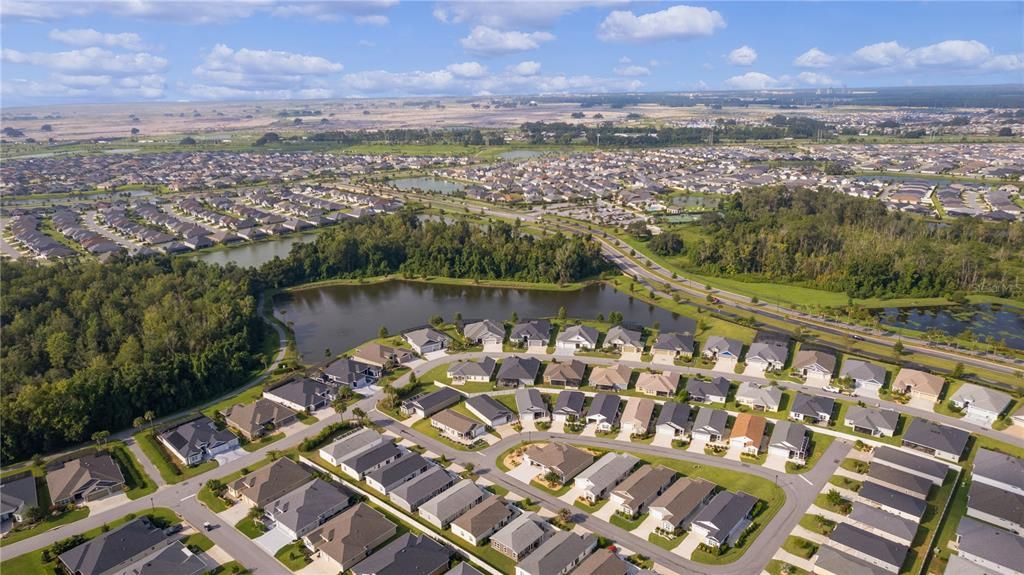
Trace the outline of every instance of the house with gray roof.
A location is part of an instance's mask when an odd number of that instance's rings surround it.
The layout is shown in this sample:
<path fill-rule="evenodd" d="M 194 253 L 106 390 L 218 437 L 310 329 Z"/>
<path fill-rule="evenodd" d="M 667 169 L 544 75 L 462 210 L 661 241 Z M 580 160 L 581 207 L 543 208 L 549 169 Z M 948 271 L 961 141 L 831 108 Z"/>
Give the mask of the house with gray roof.
<path fill-rule="evenodd" d="M 979 447 L 975 455 L 972 468 L 972 483 L 984 483 L 1003 490 L 1024 495 L 1024 459 L 1011 456 L 1007 454 Z"/>
<path fill-rule="evenodd" d="M 407 453 L 403 448 L 395 444 L 391 437 L 382 437 L 380 440 L 361 448 L 355 449 L 337 459 L 337 465 L 343 473 L 358 480 L 362 480 L 368 474 L 391 464 L 396 461 Z M 335 450 L 339 451 L 343 448 L 344 444 L 333 446 Z"/>
<path fill-rule="evenodd" d="M 649 505 L 669 487 L 675 477 L 675 471 L 659 466 L 643 465 L 613 489 L 609 497 L 610 504 L 614 505 L 617 513 L 633 518 L 646 512 Z"/>
<path fill-rule="evenodd" d="M 93 452 L 71 460 L 48 465 L 46 471 L 46 483 L 52 503 L 57 506 L 96 500 L 121 491 L 125 488 L 125 481 L 119 466 L 109 454 L 104 452 Z"/>
<path fill-rule="evenodd" d="M 683 477 L 673 483 L 659 496 L 650 505 L 650 514 L 658 520 L 656 530 L 669 537 L 673 537 L 688 527 L 690 522 L 696 515 L 699 510 L 710 501 L 717 487 L 714 483 L 701 479 Z"/>
<path fill-rule="evenodd" d="M 662 407 L 655 424 L 655 430 L 656 434 L 669 436 L 675 438 L 685 438 L 689 433 L 690 428 L 689 423 L 691 408 L 689 404 L 667 401 L 662 405 Z"/>
<path fill-rule="evenodd" d="M 519 421 L 530 421 L 545 420 L 550 418 L 550 414 L 546 403 L 540 391 L 534 388 L 519 388 L 515 390 L 515 398 Z M 580 404 L 581 408 L 583 403 L 581 400 Z"/>
<path fill-rule="evenodd" d="M 926 478 L 935 485 L 941 485 L 944 481 L 949 468 L 946 464 L 927 458 L 918 456 L 892 447 L 883 445 L 874 448 L 872 455 L 872 464 L 878 462 L 901 471 Z"/>
<path fill-rule="evenodd" d="M 344 572 L 369 555 L 374 549 L 383 544 L 397 533 L 397 526 L 378 511 L 363 503 L 357 504 L 330 519 L 303 537 L 303 542 L 316 558 L 329 557 L 336 572 Z"/>
<path fill-rule="evenodd" d="M 496 427 L 514 422 L 517 418 L 515 413 L 506 406 L 489 395 L 478 395 L 466 399 L 466 408 L 488 425 L 492 427 Z"/>
<path fill-rule="evenodd" d="M 856 359 L 846 359 L 843 363 L 840 369 L 840 378 L 847 378 L 853 382 L 855 390 L 861 390 L 871 393 L 876 394 L 885 383 L 888 375 L 885 368 L 876 364 Z"/>
<path fill-rule="evenodd" d="M 619 352 L 628 353 L 642 352 L 644 348 L 642 331 L 627 328 L 621 325 L 615 325 L 609 329 L 604 340 L 604 347 L 613 349 Z"/>
<path fill-rule="evenodd" d="M 612 549 L 604 548 L 595 551 L 583 560 L 572 572 L 573 575 L 626 575 L 631 572 L 631 566 L 617 555 Z"/>
<path fill-rule="evenodd" d="M 496 377 L 496 381 L 499 386 L 506 386 L 513 387 L 534 385 L 540 372 L 541 364 L 540 360 L 534 357 L 526 357 L 512 356 L 504 359 L 498 369 Z"/>
<path fill-rule="evenodd" d="M 898 573 L 909 551 L 908 547 L 885 538 L 856 527 L 848 523 L 840 523 L 829 537 L 828 546 L 892 573 Z"/>
<path fill-rule="evenodd" d="M 279 527 L 293 539 L 299 539 L 350 505 L 354 498 L 354 493 L 345 488 L 340 487 L 319 479 L 314 479 L 268 504 L 264 509 L 265 516 L 275 527 Z"/>
<path fill-rule="evenodd" d="M 524 559 L 518 562 L 515 568 L 515 575 L 542 575 L 565 574 L 581 563 L 596 547 L 598 542 L 596 535 L 590 534 L 583 536 L 568 531 L 557 531 Z"/>
<path fill-rule="evenodd" d="M 554 361 L 547 365 L 544 371 L 543 378 L 544 384 L 549 385 L 563 387 L 572 387 L 579 388 L 583 383 L 586 370 L 586 364 L 576 359 L 570 359 L 567 361 Z"/>
<path fill-rule="evenodd" d="M 834 354 L 822 350 L 802 349 L 796 352 L 791 368 L 793 374 L 802 377 L 809 382 L 827 383 L 834 376 L 837 359 Z"/>
<path fill-rule="evenodd" d="M 920 521 L 927 507 L 925 500 L 884 486 L 869 480 L 863 483 L 861 489 L 857 492 L 858 500 L 891 513 L 913 520 Z"/>
<path fill-rule="evenodd" d="M 497 364 L 495 359 L 490 357 L 486 357 L 477 361 L 464 361 L 455 363 L 450 365 L 447 371 L 447 376 L 453 385 L 463 385 L 468 382 L 487 383 L 494 374 Z"/>
<path fill-rule="evenodd" d="M 467 342 L 474 344 L 486 345 L 489 344 L 500 344 L 504 341 L 505 335 L 505 327 L 501 322 L 488 319 L 485 319 L 480 321 L 466 324 L 463 328 L 463 334 Z"/>
<path fill-rule="evenodd" d="M 271 400 L 261 397 L 254 402 L 247 404 L 236 404 L 223 412 L 226 421 L 232 428 L 236 429 L 249 441 L 259 438 L 269 432 L 286 427 L 297 421 L 297 411 Z"/>
<path fill-rule="evenodd" d="M 540 319 L 523 321 L 513 326 L 510 333 L 510 341 L 518 345 L 526 347 L 546 347 L 550 341 L 551 325 L 548 320 Z"/>
<path fill-rule="evenodd" d="M 702 356 L 715 361 L 724 359 L 729 360 L 734 364 L 740 360 L 743 347 L 743 343 L 737 340 L 720 336 L 709 336 L 703 346 Z"/>
<path fill-rule="evenodd" d="M 556 337 L 556 349 L 568 351 L 585 350 L 594 350 L 598 344 L 599 334 L 595 328 L 583 325 L 570 325 L 560 332 Z"/>
<path fill-rule="evenodd" d="M 807 455 L 807 451 L 809 444 L 809 435 L 805 426 L 799 423 L 783 420 L 776 420 L 769 439 L 768 454 L 780 456 L 799 464 L 803 464 Z"/>
<path fill-rule="evenodd" d="M 705 407 L 698 410 L 691 432 L 691 437 L 696 441 L 703 441 L 709 443 L 721 443 L 726 438 L 728 419 L 728 412 L 720 409 L 709 408 Z"/>
<path fill-rule="evenodd" d="M 652 346 L 653 361 L 656 363 L 665 363 L 672 364 L 678 358 L 683 358 L 688 359 L 692 357 L 695 349 L 695 343 L 692 335 L 674 332 L 660 332 L 655 342 Z"/>
<path fill-rule="evenodd" d="M 867 477 L 873 482 L 888 488 L 899 491 L 920 499 L 926 499 L 933 485 L 929 479 L 891 467 L 879 461 L 872 461 L 867 472 Z"/>
<path fill-rule="evenodd" d="M 492 495 L 479 504 L 473 507 L 455 519 L 451 524 L 452 533 L 474 546 L 482 545 L 491 535 L 506 525 L 519 514 L 518 508 L 507 503 L 503 498 Z"/>
<path fill-rule="evenodd" d="M 367 427 L 359 427 L 348 431 L 338 437 L 332 442 L 319 450 L 319 456 L 332 465 L 338 466 L 339 462 L 374 446 L 384 443 L 390 443 L 391 439 L 382 435 L 375 430 Z"/>
<path fill-rule="evenodd" d="M 409 513 L 415 513 L 420 505 L 442 493 L 456 482 L 456 476 L 439 466 L 433 466 L 427 471 L 392 489 L 388 494 L 389 500 L 396 506 Z"/>
<path fill-rule="evenodd" d="M 790 409 L 789 419 L 805 423 L 816 424 L 827 424 L 831 419 L 835 403 L 832 398 L 805 394 L 798 392 L 795 396 L 793 403 Z"/>
<path fill-rule="evenodd" d="M 755 366 L 766 371 L 773 371 L 780 370 L 786 363 L 789 352 L 788 345 L 784 345 L 780 342 L 770 341 L 755 341 L 750 346 L 746 355 L 746 362 L 748 366 Z"/>
<path fill-rule="evenodd" d="M 968 496 L 967 515 L 997 526 L 1019 535 L 1024 535 L 1024 495 L 1013 492 L 1008 492 L 988 484 L 972 482 Z"/>
<path fill-rule="evenodd" d="M 29 472 L 14 475 L 0 480 L 0 521 L 7 521 L 11 519 L 17 522 L 24 522 L 24 516 L 27 510 L 38 506 L 38 498 L 36 478 Z"/>
<path fill-rule="evenodd" d="M 968 517 L 963 517 L 957 527 L 956 539 L 959 556 L 991 572 L 1003 575 L 1024 575 L 1024 565 L 1021 560 L 1024 555 L 1024 537 Z"/>
<path fill-rule="evenodd" d="M 723 377 L 716 377 L 709 382 L 702 379 L 693 378 L 688 380 L 686 384 L 687 398 L 691 403 L 726 403 L 730 389 L 730 381 Z"/>
<path fill-rule="evenodd" d="M 602 456 L 599 460 L 588 467 L 575 478 L 574 485 L 581 492 L 580 497 L 586 500 L 592 504 L 605 497 L 617 486 L 631 474 L 639 459 L 631 454 L 610 452 Z"/>
<path fill-rule="evenodd" d="M 389 464 L 365 474 L 364 479 L 369 486 L 386 495 L 393 489 L 426 472 L 434 466 L 433 462 L 416 453 L 410 452 Z"/>
<path fill-rule="evenodd" d="M 419 507 L 419 515 L 429 523 L 440 529 L 445 529 L 460 515 L 484 500 L 490 493 L 484 490 L 468 479 L 464 479 L 452 487 L 426 502 Z"/>
<path fill-rule="evenodd" d="M 757 411 L 779 411 L 783 395 L 783 391 L 776 386 L 751 382 L 741 382 L 738 388 L 735 397 L 736 404 L 747 406 Z"/>
<path fill-rule="evenodd" d="M 593 397 L 586 414 L 586 422 L 595 424 L 598 431 L 610 431 L 618 425 L 619 411 L 621 400 L 620 396 L 610 394 L 598 393 Z"/>
<path fill-rule="evenodd" d="M 755 497 L 743 492 L 737 492 L 721 491 L 698 513 L 691 524 L 691 531 L 706 545 L 713 547 L 726 546 L 735 541 L 750 525 L 750 515 L 757 501 Z"/>
<path fill-rule="evenodd" d="M 153 554 L 147 555 L 124 567 L 120 567 L 116 575 L 199 575 L 208 571 L 209 567 L 200 555 L 194 553 L 180 541 L 173 540 L 170 544 L 162 547 Z"/>
<path fill-rule="evenodd" d="M 217 455 L 230 451 L 239 447 L 238 437 L 228 429 L 218 429 L 213 421 L 206 416 L 202 416 L 166 430 L 157 435 L 157 439 L 165 446 L 169 452 L 185 465 L 194 465 L 213 458 Z"/>
<path fill-rule="evenodd" d="M 578 420 L 583 416 L 585 400 L 585 396 L 582 392 L 565 390 L 558 394 L 552 414 L 555 421 L 574 421 Z"/>
<path fill-rule="evenodd" d="M 404 415 L 417 415 L 423 418 L 428 417 L 459 402 L 464 397 L 459 392 L 451 388 L 443 387 L 435 391 L 422 393 L 402 402 L 401 410 Z"/>
<path fill-rule="evenodd" d="M 351 358 L 339 358 L 318 372 L 313 378 L 323 383 L 334 386 L 343 385 L 354 388 L 365 387 L 374 383 L 381 377 L 384 367 L 390 363 L 385 357 L 377 360 L 383 362 L 378 365 Z M 371 352 L 387 354 L 387 350 L 395 349 L 377 345 L 377 348 L 367 349 L 367 353 Z M 397 353 L 391 350 L 389 357 L 396 357 Z"/>
<path fill-rule="evenodd" d="M 463 561 L 445 573 L 444 575 L 484 575 L 484 574 L 467 562 Z"/>
<path fill-rule="evenodd" d="M 78 575 L 106 575 L 128 566 L 143 558 L 154 554 L 175 542 L 177 539 L 165 535 L 164 531 L 151 523 L 148 517 L 139 517 L 73 548 L 61 554 L 57 560 L 71 573 Z"/>
<path fill-rule="evenodd" d="M 986 424 L 990 424 L 999 418 L 1002 413 L 1010 406 L 1012 399 L 1008 394 L 971 383 L 965 383 L 950 397 L 949 402 L 958 409 L 965 411 L 965 416 L 972 420 Z"/>
<path fill-rule="evenodd" d="M 252 506 L 265 508 L 271 502 L 300 487 L 311 479 L 312 475 L 299 464 L 286 457 L 282 457 L 270 464 L 260 468 L 228 484 L 228 493 L 233 498 L 242 500 Z"/>
<path fill-rule="evenodd" d="M 526 512 L 521 514 L 491 536 L 490 543 L 492 548 L 514 561 L 518 562 L 522 560 L 551 536 L 555 531 L 548 522 L 534 513 Z"/>
<path fill-rule="evenodd" d="M 919 527 L 918 522 L 883 510 L 860 501 L 853 501 L 851 513 L 846 520 L 854 526 L 884 538 L 890 539 L 904 545 L 911 545 Z"/>
<path fill-rule="evenodd" d="M 446 546 L 425 535 L 415 535 L 406 533 L 393 540 L 353 567 L 351 572 L 355 575 L 440 575 L 447 571 L 452 554 L 451 550 Z"/>
<path fill-rule="evenodd" d="M 823 575 L 888 575 L 889 571 L 873 564 L 829 546 L 820 546 L 816 556 L 814 566 L 815 573 Z"/>
<path fill-rule="evenodd" d="M 910 447 L 936 457 L 956 462 L 963 456 L 970 434 L 964 430 L 940 424 L 921 418 L 917 418 L 912 420 L 903 438 L 902 446 Z"/>
<path fill-rule="evenodd" d="M 894 410 L 851 405 L 845 413 L 843 424 L 858 433 L 869 435 L 875 437 L 891 437 L 895 434 L 899 424 L 900 414 Z"/>
<path fill-rule="evenodd" d="M 449 336 L 431 327 L 427 327 L 404 333 L 403 337 L 417 353 L 422 354 L 430 353 L 442 350 L 446 348 L 450 345 L 451 339 Z"/>
<path fill-rule="evenodd" d="M 335 396 L 334 388 L 311 379 L 301 378 L 292 380 L 281 385 L 263 392 L 262 397 L 283 405 L 295 411 L 302 411 L 313 412 L 328 406 Z"/>

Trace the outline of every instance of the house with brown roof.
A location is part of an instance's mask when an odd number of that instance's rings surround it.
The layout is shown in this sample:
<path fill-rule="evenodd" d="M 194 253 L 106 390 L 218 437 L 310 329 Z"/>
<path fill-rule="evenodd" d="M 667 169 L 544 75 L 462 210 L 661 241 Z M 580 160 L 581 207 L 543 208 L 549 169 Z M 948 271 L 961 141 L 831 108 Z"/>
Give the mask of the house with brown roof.
<path fill-rule="evenodd" d="M 442 435 L 457 442 L 465 444 L 472 444 L 481 436 L 486 433 L 486 425 L 472 418 L 450 409 L 446 409 L 432 416 L 430 420 L 431 427 L 438 430 Z"/>
<path fill-rule="evenodd" d="M 678 374 L 669 372 L 657 373 L 643 372 L 639 374 L 636 385 L 637 391 L 649 395 L 663 397 L 671 397 L 675 395 L 678 388 L 680 378 Z"/>
<path fill-rule="evenodd" d="M 680 478 L 667 489 L 650 504 L 650 514 L 658 520 L 656 531 L 673 537 L 686 528 L 700 509 L 710 501 L 717 487 L 714 483 L 702 479 Z"/>
<path fill-rule="evenodd" d="M 546 385 L 565 387 L 580 387 L 583 383 L 586 368 L 586 364 L 576 359 L 572 359 L 562 362 L 554 361 L 547 366 L 543 375 L 543 380 Z"/>
<path fill-rule="evenodd" d="M 628 431 L 631 436 L 644 436 L 650 432 L 652 423 L 655 406 L 655 401 L 648 399 L 634 398 L 630 398 L 620 419 L 620 428 L 624 431 Z"/>
<path fill-rule="evenodd" d="M 590 453 L 570 445 L 559 443 L 550 443 L 542 446 L 531 445 L 524 451 L 523 464 L 541 468 L 540 474 L 545 474 L 552 471 L 558 475 L 561 483 L 565 483 L 573 478 L 592 464 L 595 457 Z"/>
<path fill-rule="evenodd" d="M 481 545 L 493 534 L 513 520 L 518 514 L 515 508 L 507 503 L 502 497 L 491 496 L 456 518 L 451 524 L 452 533 L 475 546 Z"/>
<path fill-rule="evenodd" d="M 223 412 L 226 422 L 232 427 L 236 429 L 247 439 L 251 441 L 275 430 L 288 426 L 297 420 L 297 412 L 271 400 L 262 397 L 251 404 L 237 404 Z"/>
<path fill-rule="evenodd" d="M 119 466 L 109 454 L 104 452 L 94 452 L 69 461 L 55 464 L 47 467 L 46 480 L 52 503 L 56 505 L 76 504 L 87 501 L 92 501 L 123 490 L 125 486 L 125 481 Z"/>
<path fill-rule="evenodd" d="M 632 370 L 628 367 L 621 364 L 617 364 L 610 366 L 597 366 L 593 368 L 589 378 L 589 384 L 596 388 L 604 390 L 627 390 L 630 381 Z"/>
<path fill-rule="evenodd" d="M 408 349 L 387 346 L 377 343 L 369 343 L 357 349 L 353 355 L 353 359 L 368 364 L 378 367 L 383 370 L 386 370 L 406 363 L 415 359 L 415 355 Z"/>
<path fill-rule="evenodd" d="M 892 384 L 892 389 L 897 392 L 907 394 L 914 398 L 922 399 L 931 402 L 937 402 L 941 395 L 945 382 L 943 378 L 937 375 L 918 370 L 903 367 L 897 374 Z"/>
<path fill-rule="evenodd" d="M 383 544 L 396 534 L 397 526 L 386 518 L 379 512 L 363 503 L 358 504 L 334 517 L 303 537 L 303 543 L 312 552 L 315 558 L 328 558 L 332 563 L 333 571 L 344 572 L 366 557 L 376 548 Z"/>
<path fill-rule="evenodd" d="M 758 416 L 747 413 L 741 413 L 736 416 L 729 439 L 730 446 L 738 446 L 745 453 L 756 456 L 761 452 L 764 441 L 767 421 L 763 416 Z"/>
<path fill-rule="evenodd" d="M 646 512 L 648 506 L 669 487 L 675 476 L 675 472 L 671 470 L 660 466 L 644 465 L 630 475 L 610 493 L 609 500 L 617 512 L 631 518 Z"/>
<path fill-rule="evenodd" d="M 629 565 L 622 559 L 617 556 L 612 550 L 606 548 L 604 549 L 598 549 L 585 559 L 572 571 L 572 575 L 625 575 L 630 572 Z"/>
<path fill-rule="evenodd" d="M 264 507 L 312 479 L 312 475 L 301 466 L 290 459 L 282 457 L 274 462 L 248 474 L 228 484 L 228 492 L 231 497 L 245 502 L 256 507 Z"/>

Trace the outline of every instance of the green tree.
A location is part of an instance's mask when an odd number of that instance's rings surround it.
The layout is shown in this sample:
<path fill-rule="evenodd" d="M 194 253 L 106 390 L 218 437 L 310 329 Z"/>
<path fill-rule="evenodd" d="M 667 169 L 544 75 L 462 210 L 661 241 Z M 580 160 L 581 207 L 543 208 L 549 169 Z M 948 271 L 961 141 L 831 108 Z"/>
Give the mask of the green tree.
<path fill-rule="evenodd" d="M 567 317 L 567 310 L 565 306 L 560 306 L 557 313 L 557 318 L 560 320 L 565 320 Z"/>

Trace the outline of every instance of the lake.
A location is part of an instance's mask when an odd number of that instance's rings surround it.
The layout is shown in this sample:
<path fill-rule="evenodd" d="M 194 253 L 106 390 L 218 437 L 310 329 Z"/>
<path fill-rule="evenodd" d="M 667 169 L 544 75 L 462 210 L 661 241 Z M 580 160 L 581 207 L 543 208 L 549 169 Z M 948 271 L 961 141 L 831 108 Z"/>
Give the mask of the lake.
<path fill-rule="evenodd" d="M 883 325 L 911 329 L 924 332 L 934 328 L 950 335 L 956 335 L 970 329 L 980 341 L 992 335 L 996 340 L 1005 340 L 1007 346 L 1016 349 L 1024 349 L 1024 309 L 994 304 L 981 304 L 966 306 L 902 308 L 887 308 L 876 310 L 875 314 Z"/>
<path fill-rule="evenodd" d="M 426 284 L 413 282 L 391 281 L 377 284 L 322 286 L 279 295 L 274 302 L 274 314 L 293 329 L 299 354 L 309 363 L 324 359 L 325 348 L 339 354 L 377 336 L 381 326 L 386 326 L 392 335 L 426 323 L 435 313 L 449 322 L 457 312 L 467 319 L 476 318 L 509 319 L 514 311 L 522 319 L 554 316 L 563 305 L 571 318 L 594 319 L 599 313 L 607 317 L 612 310 L 622 313 L 625 321 L 650 327 L 657 321 L 664 330 L 693 331 L 694 320 L 635 299 L 602 284 L 594 284 L 573 292 Z"/>
<path fill-rule="evenodd" d="M 235 245 L 223 249 L 198 253 L 194 257 L 205 262 L 222 265 L 233 263 L 242 267 L 258 267 L 276 257 L 287 257 L 293 245 L 300 243 L 306 243 L 314 241 L 317 236 L 315 232 L 289 235 L 263 241 Z"/>
<path fill-rule="evenodd" d="M 409 178 L 399 178 L 387 182 L 401 190 L 406 191 L 412 190 L 417 191 L 433 192 L 445 194 L 451 194 L 463 190 L 466 186 L 465 184 L 448 180 L 430 177 L 413 177 Z"/>

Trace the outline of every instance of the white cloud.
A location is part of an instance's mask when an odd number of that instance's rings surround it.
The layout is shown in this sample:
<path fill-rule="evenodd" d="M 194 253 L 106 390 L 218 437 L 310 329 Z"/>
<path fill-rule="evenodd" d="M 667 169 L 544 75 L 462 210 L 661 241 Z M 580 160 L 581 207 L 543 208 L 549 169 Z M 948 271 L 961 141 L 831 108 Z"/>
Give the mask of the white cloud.
<path fill-rule="evenodd" d="M 793 63 L 795 66 L 805 68 L 825 68 L 831 66 L 837 59 L 816 47 L 813 47 L 796 58 Z"/>
<path fill-rule="evenodd" d="M 92 29 L 52 29 L 49 33 L 50 39 L 63 44 L 79 47 L 98 46 L 123 48 L 127 50 L 143 50 L 142 38 L 137 34 L 128 32 L 124 33 L 102 33 Z"/>
<path fill-rule="evenodd" d="M 479 63 L 474 61 L 469 62 L 459 63 L 448 65 L 445 69 L 457 77 L 464 78 L 479 78 L 487 75 L 487 68 Z"/>
<path fill-rule="evenodd" d="M 534 61 L 524 61 L 509 67 L 509 71 L 513 74 L 519 76 L 533 76 L 539 73 L 542 65 L 538 62 Z"/>
<path fill-rule="evenodd" d="M 908 54 L 911 65 L 924 66 L 966 66 L 979 64 L 991 58 L 991 50 L 985 45 L 978 41 L 948 40 L 913 50 Z"/>
<path fill-rule="evenodd" d="M 354 0 L 334 1 L 312 0 L 75 0 L 3 0 L 3 17 L 8 18 L 21 18 L 37 20 L 53 20 L 97 14 L 106 14 L 121 17 L 194 24 L 215 24 L 233 20 L 248 18 L 258 14 L 268 14 L 275 17 L 299 17 L 325 21 L 339 21 L 349 16 L 362 17 L 382 14 L 399 0 Z"/>
<path fill-rule="evenodd" d="M 877 43 L 865 46 L 855 51 L 846 62 L 850 68 L 865 70 L 879 70 L 895 72 L 919 71 L 931 68 L 940 68 L 949 70 L 978 71 L 1013 71 L 1019 56 L 1012 54 L 996 54 L 986 45 L 976 40 L 948 40 L 912 49 L 905 47 L 894 41 Z"/>
<path fill-rule="evenodd" d="M 730 62 L 735 65 L 742 66 L 752 66 L 758 57 L 757 52 L 752 48 L 746 45 L 744 45 L 731 51 L 728 56 Z"/>
<path fill-rule="evenodd" d="M 456 79 L 455 75 L 446 70 L 431 71 L 395 72 L 379 70 L 346 74 L 343 79 L 344 85 L 362 94 L 394 94 L 398 95 L 419 94 L 428 94 L 432 95 L 447 93 L 453 85 Z"/>
<path fill-rule="evenodd" d="M 481 25 L 474 27 L 468 36 L 460 40 L 463 47 L 469 51 L 484 54 L 503 54 L 533 50 L 539 48 L 542 43 L 554 40 L 555 36 L 547 32 L 535 32 L 503 31 Z"/>
<path fill-rule="evenodd" d="M 910 51 L 895 41 L 872 44 L 861 48 L 854 52 L 851 59 L 852 64 L 856 67 L 878 68 L 894 66 L 906 61 L 906 58 Z"/>
<path fill-rule="evenodd" d="M 797 75 L 797 78 L 801 83 L 813 86 L 825 86 L 834 85 L 837 83 L 830 77 L 823 74 L 812 72 L 803 72 Z"/>
<path fill-rule="evenodd" d="M 636 65 L 623 65 L 615 68 L 614 71 L 616 75 L 630 77 L 647 76 L 651 74 L 650 69 L 644 66 Z"/>
<path fill-rule="evenodd" d="M 781 84 L 779 80 L 766 74 L 758 72 L 748 72 L 742 75 L 732 77 L 726 80 L 726 85 L 732 88 L 740 90 L 763 90 L 777 87 Z"/>
<path fill-rule="evenodd" d="M 678 5 L 667 9 L 638 16 L 631 11 L 612 11 L 599 26 L 598 35 L 601 40 L 611 42 L 635 42 L 668 39 L 682 39 L 712 35 L 715 31 L 726 26 L 726 22 L 719 12 L 700 7 Z"/>
<path fill-rule="evenodd" d="M 387 26 L 390 22 L 388 15 L 378 14 L 372 15 L 358 16 L 354 19 L 357 24 L 376 26 Z"/>
<path fill-rule="evenodd" d="M 523 27 L 534 28 L 551 26 L 562 16 L 588 6 L 596 6 L 620 4 L 626 0 L 505 0 L 501 2 L 495 2 L 488 0 L 461 0 L 456 2 L 442 2 L 436 5 L 433 11 L 434 18 L 440 22 L 450 24 L 472 23 L 500 29 Z"/>
<path fill-rule="evenodd" d="M 982 65 L 982 69 L 993 71 L 1015 71 L 1024 70 L 1024 53 L 1019 54 L 1012 54 L 998 55 L 993 57 Z"/>
<path fill-rule="evenodd" d="M 14 64 L 26 64 L 46 68 L 53 71 L 74 74 L 86 74 L 105 73 L 119 75 L 149 74 L 163 70 L 167 65 L 166 59 L 143 52 L 137 53 L 115 53 L 102 48 L 92 47 L 83 49 L 52 53 L 40 52 L 23 52 L 11 49 L 3 49 L 0 53 L 0 60 Z"/>
<path fill-rule="evenodd" d="M 303 94 L 322 94 L 326 97 L 333 93 L 327 86 L 329 77 L 343 70 L 342 64 L 317 56 L 272 50 L 234 49 L 219 43 L 205 55 L 201 63 L 193 69 L 193 75 L 200 81 L 196 84 L 203 87 L 203 97 L 248 98 L 279 97 L 286 99 L 299 97 Z M 189 92 L 195 97 L 199 88 L 189 86 Z"/>

